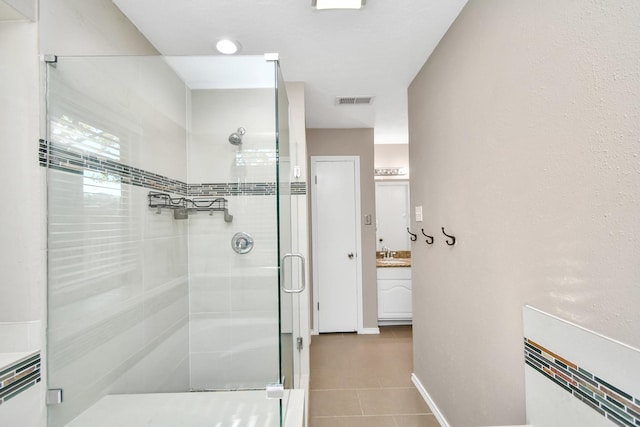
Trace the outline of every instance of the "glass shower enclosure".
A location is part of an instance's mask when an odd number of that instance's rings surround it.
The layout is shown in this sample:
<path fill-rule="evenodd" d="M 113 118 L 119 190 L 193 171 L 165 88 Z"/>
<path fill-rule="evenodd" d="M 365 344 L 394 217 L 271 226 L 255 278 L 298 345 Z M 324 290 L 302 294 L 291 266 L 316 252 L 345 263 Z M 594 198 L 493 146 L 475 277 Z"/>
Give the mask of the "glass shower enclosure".
<path fill-rule="evenodd" d="M 222 404 L 220 426 L 248 415 L 261 420 L 256 425 L 282 425 L 283 389 L 295 387 L 292 326 L 296 320 L 292 300 L 303 284 L 298 278 L 300 256 L 291 253 L 291 210 L 288 103 L 278 62 L 259 56 L 221 57 L 56 57 L 46 64 L 46 139 L 40 140 L 40 164 L 47 168 L 48 210 L 48 426 L 100 425 L 95 417 L 116 416 L 132 407 L 142 410 L 135 396 L 219 396 L 223 393 L 184 393 L 199 391 L 232 391 L 230 400 Z M 170 418 L 162 410 L 186 410 L 182 404 L 157 403 L 147 417 Z M 264 410 L 256 411 L 249 397 L 258 393 Z M 143 425 L 164 425 L 161 420 Z M 243 415 L 241 406 L 252 413 Z"/>

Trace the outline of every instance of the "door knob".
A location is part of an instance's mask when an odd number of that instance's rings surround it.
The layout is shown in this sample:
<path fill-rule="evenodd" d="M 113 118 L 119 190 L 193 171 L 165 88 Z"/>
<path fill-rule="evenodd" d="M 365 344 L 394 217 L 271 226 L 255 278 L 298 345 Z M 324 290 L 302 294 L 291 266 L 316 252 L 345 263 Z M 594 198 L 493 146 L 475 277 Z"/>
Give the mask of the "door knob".
<path fill-rule="evenodd" d="M 353 259 L 354 255 L 351 251 L 349 254 L 348 252 L 348 257 L 349 259 Z"/>

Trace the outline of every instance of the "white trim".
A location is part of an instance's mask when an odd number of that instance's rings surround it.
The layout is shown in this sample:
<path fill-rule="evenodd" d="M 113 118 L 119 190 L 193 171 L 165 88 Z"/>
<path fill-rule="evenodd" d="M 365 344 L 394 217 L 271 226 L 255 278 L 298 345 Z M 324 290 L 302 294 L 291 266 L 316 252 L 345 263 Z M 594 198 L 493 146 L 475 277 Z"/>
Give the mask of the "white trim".
<path fill-rule="evenodd" d="M 284 427 L 305 427 L 305 402 L 306 394 L 304 390 L 300 389 L 293 389 L 288 391 L 289 393 L 284 421 Z"/>
<path fill-rule="evenodd" d="M 357 332 L 359 334 L 365 335 L 366 334 L 371 334 L 373 335 L 380 334 L 380 332 L 379 328 L 375 327 L 377 328 L 359 328 Z"/>
<path fill-rule="evenodd" d="M 316 166 L 317 162 L 324 162 L 351 161 L 354 165 L 355 203 L 356 227 L 356 270 L 357 282 L 356 286 L 357 298 L 357 331 L 364 330 L 363 323 L 363 295 L 362 272 L 362 241 L 361 230 L 362 226 L 361 207 L 360 166 L 360 156 L 311 156 L 311 171 L 309 187 L 311 188 L 312 228 L 312 236 L 317 236 L 318 232 L 317 227 L 317 221 L 312 220 L 317 217 L 316 192 L 312 189 L 315 184 Z M 312 237 L 313 263 L 313 298 L 312 305 L 314 324 L 314 328 L 311 333 L 317 334 L 319 332 L 318 323 L 319 314 L 317 309 L 319 292 L 318 283 L 315 279 L 318 275 L 317 253 L 318 254 L 317 240 Z"/>
<path fill-rule="evenodd" d="M 428 393 L 426 389 L 415 374 L 416 373 L 412 373 L 411 379 L 418 391 L 429 407 L 439 424 L 443 427 L 450 427 L 449 423 L 447 422 L 442 413 Z"/>
<path fill-rule="evenodd" d="M 363 299 L 362 266 L 362 235 L 361 237 L 362 227 L 361 200 L 360 175 L 360 156 L 344 156 L 347 158 L 352 158 L 354 162 L 354 173 L 355 195 L 356 234 L 357 260 L 356 268 L 357 270 L 357 299 L 358 305 L 357 320 L 358 330 L 364 329 L 363 316 Z"/>

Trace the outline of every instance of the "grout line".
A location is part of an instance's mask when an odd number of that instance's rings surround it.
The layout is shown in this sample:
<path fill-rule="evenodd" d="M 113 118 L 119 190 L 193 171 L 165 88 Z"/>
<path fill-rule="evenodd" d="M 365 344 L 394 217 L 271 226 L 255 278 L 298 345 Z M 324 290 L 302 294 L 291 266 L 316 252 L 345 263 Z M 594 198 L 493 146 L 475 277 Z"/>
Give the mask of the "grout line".
<path fill-rule="evenodd" d="M 332 351 L 340 351 L 341 347 L 351 342 L 355 342 L 372 352 L 379 348 L 389 348 L 388 346 L 412 344 L 412 336 L 406 333 L 403 329 L 389 329 L 379 336 L 362 336 L 351 334 L 336 334 L 325 337 L 320 337 L 313 349 L 318 349 L 319 353 L 311 355 L 310 378 L 314 378 L 315 371 L 325 372 L 325 375 L 320 374 L 316 377 L 320 380 L 324 377 L 330 378 L 332 376 L 341 374 L 334 371 L 335 366 L 326 366 L 314 368 L 323 357 L 328 357 Z M 378 418 L 393 419 L 388 425 L 397 427 L 401 425 L 400 416 L 434 416 L 428 412 L 396 413 L 382 414 L 365 414 L 363 403 L 363 393 L 369 392 L 378 393 L 395 390 L 416 390 L 415 386 L 410 384 L 390 386 L 383 386 L 384 378 L 392 379 L 405 374 L 400 373 L 387 375 L 383 378 L 378 375 L 367 379 L 372 385 L 364 387 L 322 388 L 310 388 L 310 393 L 333 392 L 346 392 L 351 393 L 355 392 L 360 410 L 360 415 L 342 415 L 334 416 L 327 414 L 311 417 L 315 419 L 322 419 L 326 422 L 333 417 L 336 424 L 339 419 L 346 420 L 350 418 Z M 359 360 L 352 360 L 347 357 L 350 367 Z M 359 351 L 352 354 L 353 359 L 363 354 Z M 392 351 L 388 356 L 392 358 L 396 355 Z M 309 403 L 312 407 L 314 398 L 310 398 Z M 399 354 L 404 354 L 404 350 Z"/>
<path fill-rule="evenodd" d="M 356 396 L 358 400 L 359 408 L 360 406 L 361 415 L 364 416 L 364 412 L 362 404 L 360 397 L 360 396 L 357 389 L 354 389 L 356 394 Z"/>

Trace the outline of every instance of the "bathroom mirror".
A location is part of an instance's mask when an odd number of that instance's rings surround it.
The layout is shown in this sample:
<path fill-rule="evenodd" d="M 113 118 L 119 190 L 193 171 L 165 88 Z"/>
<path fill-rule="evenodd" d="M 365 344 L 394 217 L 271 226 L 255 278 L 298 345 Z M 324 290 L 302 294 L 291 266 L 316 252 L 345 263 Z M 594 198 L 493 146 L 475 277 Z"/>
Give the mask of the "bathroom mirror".
<path fill-rule="evenodd" d="M 393 181 L 382 181 L 376 182 L 376 232 L 377 250 L 380 251 L 384 245 L 392 251 L 410 251 L 410 238 L 406 230 L 410 226 L 409 206 L 409 181 L 403 181 L 395 180 Z"/>

